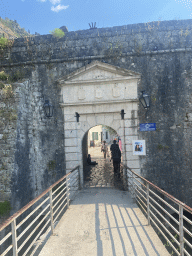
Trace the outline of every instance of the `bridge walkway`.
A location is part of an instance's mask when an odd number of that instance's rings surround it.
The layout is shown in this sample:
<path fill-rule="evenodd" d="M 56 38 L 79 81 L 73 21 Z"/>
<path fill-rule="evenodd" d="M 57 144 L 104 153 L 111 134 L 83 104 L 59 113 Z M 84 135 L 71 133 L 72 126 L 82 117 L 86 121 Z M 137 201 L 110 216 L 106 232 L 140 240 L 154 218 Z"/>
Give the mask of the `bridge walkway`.
<path fill-rule="evenodd" d="M 168 256 L 169 254 L 152 227 L 147 225 L 147 220 L 141 211 L 131 198 L 129 192 L 119 190 L 115 188 L 104 188 L 100 187 L 90 188 L 91 187 L 82 189 L 71 204 L 68 210 L 64 215 L 54 230 L 54 235 L 49 238 L 39 255 L 42 256 L 98 256 L 126 256 L 130 255 L 145 256 L 143 255 L 153 256 L 157 255 L 162 256 Z"/>

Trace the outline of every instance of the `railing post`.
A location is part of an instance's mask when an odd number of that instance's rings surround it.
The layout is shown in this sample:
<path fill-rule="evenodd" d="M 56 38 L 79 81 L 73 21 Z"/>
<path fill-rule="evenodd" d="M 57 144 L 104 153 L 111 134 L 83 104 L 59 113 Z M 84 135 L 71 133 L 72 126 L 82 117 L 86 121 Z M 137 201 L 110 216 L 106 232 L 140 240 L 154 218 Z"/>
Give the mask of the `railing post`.
<path fill-rule="evenodd" d="M 81 190 L 81 186 L 80 173 L 80 166 L 78 166 L 78 171 L 79 183 L 79 190 Z"/>
<path fill-rule="evenodd" d="M 50 204 L 50 213 L 51 227 L 51 234 L 53 234 L 54 227 L 53 220 L 53 209 L 52 194 L 52 188 L 49 192 Z"/>
<path fill-rule="evenodd" d="M 128 177 L 127 170 L 126 166 L 123 166 L 123 181 L 124 189 L 127 190 L 128 190 Z M 121 169 L 121 166 L 120 167 Z"/>
<path fill-rule="evenodd" d="M 69 208 L 69 190 L 68 177 L 66 177 L 66 181 L 67 195 L 67 208 Z"/>
<path fill-rule="evenodd" d="M 18 256 L 17 244 L 17 240 L 16 227 L 16 219 L 15 219 L 11 222 L 12 236 L 13 250 L 13 256 Z"/>
<path fill-rule="evenodd" d="M 148 225 L 150 225 L 150 211 L 149 198 L 149 183 L 147 183 L 147 215 L 148 221 Z"/>
<path fill-rule="evenodd" d="M 179 225 L 180 241 L 180 256 L 184 256 L 184 239 L 183 224 L 183 208 L 180 204 L 179 207 Z"/>
<path fill-rule="evenodd" d="M 135 199 L 135 195 L 136 197 L 135 192 L 134 181 L 134 177 L 132 172 L 132 178 L 131 176 L 132 182 L 132 187 L 133 195 L 133 199 Z"/>

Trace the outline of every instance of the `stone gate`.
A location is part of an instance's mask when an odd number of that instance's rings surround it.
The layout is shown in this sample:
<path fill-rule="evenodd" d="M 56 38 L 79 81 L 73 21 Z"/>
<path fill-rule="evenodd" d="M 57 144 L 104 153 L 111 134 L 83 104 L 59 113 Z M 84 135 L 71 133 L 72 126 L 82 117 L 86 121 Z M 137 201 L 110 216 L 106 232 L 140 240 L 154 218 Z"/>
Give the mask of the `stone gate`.
<path fill-rule="evenodd" d="M 139 156 L 133 156 L 132 149 L 132 140 L 137 139 L 137 109 L 138 111 L 137 85 L 140 78 L 140 74 L 135 72 L 120 68 L 104 63 L 97 61 L 95 61 L 85 67 L 79 69 L 65 77 L 59 80 L 63 102 L 61 105 L 63 109 L 64 119 L 64 125 L 66 172 L 68 173 L 73 168 L 79 164 L 81 167 L 81 183 L 83 186 L 83 164 L 82 143 L 85 133 L 91 128 L 100 124 L 109 126 L 116 130 L 119 135 L 122 139 L 123 157 L 123 163 L 133 168 L 139 170 Z M 125 117 L 122 121 L 120 113 L 123 108 L 125 112 Z M 80 115 L 79 122 L 76 121 L 75 113 L 77 112 Z"/>

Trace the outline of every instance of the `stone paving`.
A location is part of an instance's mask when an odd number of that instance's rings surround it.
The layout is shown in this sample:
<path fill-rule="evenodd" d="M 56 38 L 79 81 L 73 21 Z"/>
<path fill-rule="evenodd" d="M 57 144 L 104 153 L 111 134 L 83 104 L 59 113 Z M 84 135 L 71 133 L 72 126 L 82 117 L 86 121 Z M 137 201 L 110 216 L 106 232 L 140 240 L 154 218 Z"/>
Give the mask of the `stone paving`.
<path fill-rule="evenodd" d="M 117 179 L 118 178 L 114 177 L 113 166 L 112 161 L 110 161 L 110 157 L 106 157 L 106 159 L 105 160 L 103 154 L 101 151 L 101 147 L 93 147 L 95 148 L 90 147 L 88 152 L 91 156 L 92 161 L 95 161 L 99 164 L 95 166 L 86 166 L 84 170 L 84 187 L 112 187 L 120 189 L 123 189 L 123 184 L 121 179 Z M 122 179 L 122 170 L 121 172 L 121 177 Z"/>

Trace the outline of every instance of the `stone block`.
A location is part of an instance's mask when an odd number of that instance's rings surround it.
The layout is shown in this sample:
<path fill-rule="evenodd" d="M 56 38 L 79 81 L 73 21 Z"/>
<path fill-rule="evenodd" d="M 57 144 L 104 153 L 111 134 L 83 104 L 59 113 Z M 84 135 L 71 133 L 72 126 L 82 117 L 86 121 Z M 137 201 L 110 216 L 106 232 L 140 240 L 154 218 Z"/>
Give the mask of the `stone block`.
<path fill-rule="evenodd" d="M 102 115 L 99 114 L 95 116 L 96 120 L 96 123 L 99 124 L 105 124 L 105 117 L 106 116 Z"/>
<path fill-rule="evenodd" d="M 66 162 L 69 161 L 73 161 L 78 160 L 78 153 L 67 153 L 66 152 L 65 157 Z"/>
<path fill-rule="evenodd" d="M 133 161 L 129 160 L 127 161 L 127 165 L 129 168 L 138 169 L 140 168 L 140 165 L 139 160 L 131 160 Z"/>
<path fill-rule="evenodd" d="M 69 139 L 65 139 L 65 147 L 72 147 L 77 146 L 77 139 L 75 138 L 71 138 Z"/>
<path fill-rule="evenodd" d="M 89 125 L 90 128 L 95 127 L 93 126 L 100 125 L 96 123 L 95 116 L 87 116 L 87 121 Z"/>
<path fill-rule="evenodd" d="M 72 115 L 66 114 L 65 115 L 64 119 L 66 123 L 67 122 L 74 122 L 75 118 L 74 120 L 75 114 L 70 114 Z"/>
<path fill-rule="evenodd" d="M 104 124 L 106 124 L 106 125 L 111 127 L 111 125 L 112 125 L 114 120 L 112 115 L 105 115 L 104 120 Z"/>
<path fill-rule="evenodd" d="M 66 139 L 69 138 L 76 138 L 77 136 L 77 130 L 65 130 L 64 135 Z"/>
<path fill-rule="evenodd" d="M 93 127 L 91 126 L 90 125 L 86 120 L 85 122 L 81 122 L 81 130 L 85 133 L 91 128 Z"/>
<path fill-rule="evenodd" d="M 127 145 L 132 145 L 132 141 L 134 140 L 137 140 L 138 138 L 138 136 L 125 136 L 125 141 Z"/>
<path fill-rule="evenodd" d="M 65 147 L 65 153 L 76 153 L 77 151 L 77 147 Z"/>
<path fill-rule="evenodd" d="M 110 127 L 112 127 L 119 135 L 119 131 L 121 128 L 120 120 L 113 120 L 113 122 L 112 122 Z"/>
<path fill-rule="evenodd" d="M 75 130 L 77 126 L 77 122 L 67 122 L 65 123 L 64 124 L 64 129 L 67 130 Z"/>
<path fill-rule="evenodd" d="M 79 161 L 66 161 L 66 169 L 71 171 L 72 169 L 79 165 Z"/>
<path fill-rule="evenodd" d="M 132 145 L 126 145 L 126 152 L 133 152 L 133 148 Z"/>
<path fill-rule="evenodd" d="M 125 131 L 125 135 L 128 136 L 126 135 L 131 136 L 137 136 L 138 129 L 136 128 L 138 127 L 132 128 L 127 128 L 126 126 Z"/>
<path fill-rule="evenodd" d="M 126 151 L 127 161 L 139 161 L 139 156 L 135 155 L 133 155 L 133 152 L 127 152 Z"/>

